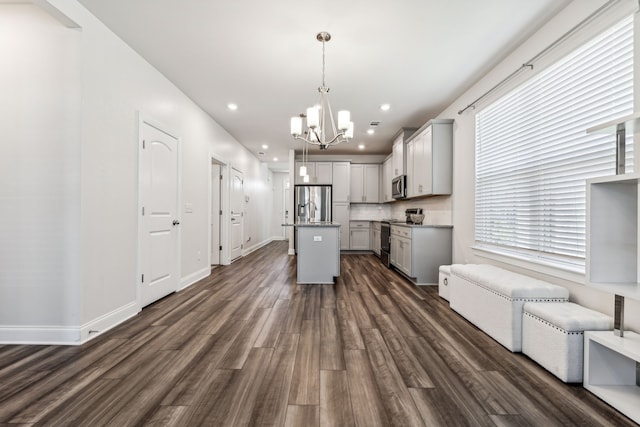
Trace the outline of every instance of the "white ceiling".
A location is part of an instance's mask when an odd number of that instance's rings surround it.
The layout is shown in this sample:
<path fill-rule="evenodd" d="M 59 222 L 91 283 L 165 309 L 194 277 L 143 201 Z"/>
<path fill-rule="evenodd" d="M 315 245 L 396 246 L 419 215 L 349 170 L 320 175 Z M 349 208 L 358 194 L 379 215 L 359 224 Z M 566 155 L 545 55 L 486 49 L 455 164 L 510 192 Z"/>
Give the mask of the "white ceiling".
<path fill-rule="evenodd" d="M 289 136 L 289 120 L 317 101 L 317 88 L 321 82 L 322 46 L 315 37 L 319 31 L 330 31 L 332 39 L 326 46 L 326 80 L 334 113 L 341 109 L 350 109 L 356 130 L 353 141 L 328 149 L 330 154 L 348 153 L 385 154 L 391 152 L 391 138 L 402 127 L 418 127 L 437 115 L 514 48 L 569 2 L 565 0 L 346 0 L 281 0 L 267 1 L 245 0 L 78 0 L 205 110 L 217 122 L 252 152 L 266 151 L 261 160 L 271 163 L 274 156 L 284 161 L 290 148 L 300 149 L 302 144 Z M 373 136 L 366 134 L 370 121 L 382 122 Z M 385 102 L 391 104 L 391 110 L 383 113 L 378 107 Z M 227 110 L 228 102 L 238 103 L 238 111 Z M 357 151 L 358 143 L 365 143 L 366 151 Z M 269 150 L 262 150 L 261 144 L 269 144 Z"/>

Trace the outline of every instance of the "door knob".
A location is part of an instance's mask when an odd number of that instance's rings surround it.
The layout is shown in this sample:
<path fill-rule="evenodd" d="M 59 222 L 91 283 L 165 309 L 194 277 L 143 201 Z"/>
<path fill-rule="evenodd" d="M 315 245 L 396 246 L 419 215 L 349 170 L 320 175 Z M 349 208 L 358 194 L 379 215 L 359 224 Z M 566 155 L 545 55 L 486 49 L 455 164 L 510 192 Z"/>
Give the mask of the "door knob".
<path fill-rule="evenodd" d="M 173 226 L 179 225 L 181 223 L 177 220 L 173 220 L 172 225 L 173 223 Z"/>

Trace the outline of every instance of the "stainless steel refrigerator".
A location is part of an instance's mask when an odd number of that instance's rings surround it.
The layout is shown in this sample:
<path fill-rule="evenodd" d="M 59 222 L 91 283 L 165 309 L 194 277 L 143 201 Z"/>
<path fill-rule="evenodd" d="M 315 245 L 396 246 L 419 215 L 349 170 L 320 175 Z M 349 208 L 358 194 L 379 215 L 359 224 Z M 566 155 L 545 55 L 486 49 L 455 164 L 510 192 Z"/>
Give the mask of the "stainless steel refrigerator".
<path fill-rule="evenodd" d="M 332 222 L 332 189 L 331 185 L 295 185 L 295 204 L 296 210 L 295 219 L 296 223 L 323 222 Z"/>

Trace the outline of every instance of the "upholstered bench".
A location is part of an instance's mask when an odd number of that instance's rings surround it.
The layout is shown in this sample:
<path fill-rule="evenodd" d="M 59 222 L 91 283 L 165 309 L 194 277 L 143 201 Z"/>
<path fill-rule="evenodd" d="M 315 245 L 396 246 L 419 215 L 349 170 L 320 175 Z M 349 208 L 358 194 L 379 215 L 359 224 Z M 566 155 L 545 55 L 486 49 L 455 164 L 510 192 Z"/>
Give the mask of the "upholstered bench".
<path fill-rule="evenodd" d="M 583 336 L 585 330 L 612 330 L 613 322 L 611 317 L 570 302 L 553 304 L 541 303 L 526 303 L 523 308 L 523 335 L 522 352 L 538 363 L 563 381 L 570 383 L 581 383 L 583 379 L 583 352 L 584 340 Z"/>
<path fill-rule="evenodd" d="M 565 288 L 497 267 L 483 264 L 453 264 L 451 268 L 451 279 L 449 283 L 449 299 L 451 308 L 489 335 L 512 352 L 520 352 L 522 347 L 522 306 L 528 302 L 564 302 L 568 300 L 569 291 Z"/>
<path fill-rule="evenodd" d="M 440 265 L 439 268 L 439 273 L 438 292 L 439 296 L 445 300 L 449 301 L 449 284 L 451 273 L 451 265 Z"/>

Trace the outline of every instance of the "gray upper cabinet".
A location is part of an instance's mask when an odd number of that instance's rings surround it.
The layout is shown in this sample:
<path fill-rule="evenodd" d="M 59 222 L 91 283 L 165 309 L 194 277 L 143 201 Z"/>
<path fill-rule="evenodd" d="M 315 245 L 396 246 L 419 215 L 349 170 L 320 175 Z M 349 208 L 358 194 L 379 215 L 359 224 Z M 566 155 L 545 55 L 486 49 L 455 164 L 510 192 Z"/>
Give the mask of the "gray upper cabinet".
<path fill-rule="evenodd" d="M 351 203 L 379 203 L 380 199 L 379 195 L 380 191 L 380 165 L 376 164 L 351 164 L 351 168 L 350 172 L 351 176 L 351 183 L 350 187 L 351 197 Z"/>
<path fill-rule="evenodd" d="M 407 141 L 406 151 L 407 155 L 407 198 L 436 195 L 450 195 L 452 191 L 452 151 L 453 119 L 436 119 L 428 122 L 411 136 Z"/>
<path fill-rule="evenodd" d="M 332 198 L 334 202 L 350 202 L 350 162 L 334 162 L 332 172 L 333 177 L 332 180 L 333 184 L 332 191 Z"/>
<path fill-rule="evenodd" d="M 305 183 L 299 173 L 300 169 L 305 163 L 301 162 L 295 162 L 295 184 L 305 184 L 314 185 L 318 184 L 327 185 L 332 185 L 332 162 L 306 162 L 307 172 L 309 176 L 309 182 Z"/>
<path fill-rule="evenodd" d="M 407 140 L 416 130 L 416 128 L 403 128 L 393 137 L 392 150 L 392 161 L 391 178 L 407 174 L 407 158 L 405 150 L 405 145 Z"/>
<path fill-rule="evenodd" d="M 380 187 L 381 189 L 381 202 L 391 202 L 395 200 L 392 196 L 392 179 L 394 178 L 393 173 L 393 156 L 389 156 L 384 162 L 382 166 Z"/>
<path fill-rule="evenodd" d="M 315 180 L 314 184 L 331 185 L 333 181 L 333 162 L 315 162 Z"/>

